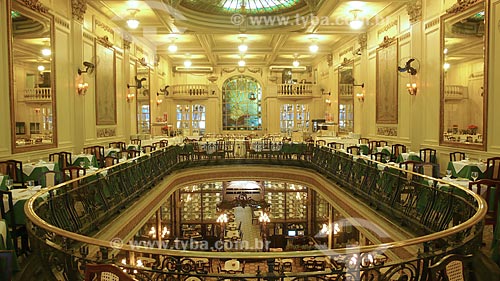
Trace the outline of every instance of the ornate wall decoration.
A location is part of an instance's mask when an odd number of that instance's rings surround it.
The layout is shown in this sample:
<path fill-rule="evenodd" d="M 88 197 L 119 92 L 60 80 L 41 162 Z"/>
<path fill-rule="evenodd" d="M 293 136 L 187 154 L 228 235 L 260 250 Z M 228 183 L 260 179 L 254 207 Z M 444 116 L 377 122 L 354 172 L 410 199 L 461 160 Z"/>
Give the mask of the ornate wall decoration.
<path fill-rule="evenodd" d="M 72 0 L 72 13 L 73 19 L 77 20 L 78 21 L 83 21 L 85 12 L 86 12 L 87 6 L 87 1 L 85 0 Z"/>
<path fill-rule="evenodd" d="M 358 36 L 358 43 L 360 46 L 361 50 L 366 49 L 367 47 L 367 33 L 363 33 Z"/>
<path fill-rule="evenodd" d="M 421 20 L 422 16 L 422 5 L 421 0 L 415 0 L 417 1 L 409 2 L 407 4 L 407 11 L 409 16 L 409 20 L 411 24 L 413 24 Z"/>
<path fill-rule="evenodd" d="M 376 63 L 376 75 L 377 79 L 376 92 L 376 123 L 385 124 L 398 124 L 398 75 L 397 71 L 398 61 L 398 48 L 397 39 L 390 39 L 386 36 L 383 42 L 377 50 Z"/>
<path fill-rule="evenodd" d="M 456 3 L 450 8 L 446 10 L 446 13 L 450 14 L 454 14 L 459 13 L 463 11 L 476 4 L 477 3 L 485 1 L 483 0 L 457 0 L 457 3 Z"/>
<path fill-rule="evenodd" d="M 328 56 L 326 57 L 328 66 L 331 67 L 333 64 L 333 55 L 330 53 L 326 55 Z"/>
<path fill-rule="evenodd" d="M 42 13 L 47 13 L 49 9 L 41 3 L 40 2 L 39 0 L 22 0 L 22 4 L 23 2 L 25 6 L 35 11 Z"/>
<path fill-rule="evenodd" d="M 115 68 L 115 54 L 114 49 L 99 43 L 101 42 L 96 42 L 95 52 L 100 61 L 99 66 L 95 70 L 96 95 L 95 99 L 96 101 L 96 125 L 116 125 L 116 109 Z"/>
<path fill-rule="evenodd" d="M 377 135 L 392 136 L 397 136 L 397 127 L 377 127 Z"/>
<path fill-rule="evenodd" d="M 116 128 L 112 127 L 113 128 L 98 128 L 97 131 L 97 137 L 100 138 L 105 137 L 109 137 L 116 136 Z"/>
<path fill-rule="evenodd" d="M 130 50 L 131 45 L 132 41 L 128 38 L 124 38 L 123 41 L 123 48 L 127 50 Z"/>

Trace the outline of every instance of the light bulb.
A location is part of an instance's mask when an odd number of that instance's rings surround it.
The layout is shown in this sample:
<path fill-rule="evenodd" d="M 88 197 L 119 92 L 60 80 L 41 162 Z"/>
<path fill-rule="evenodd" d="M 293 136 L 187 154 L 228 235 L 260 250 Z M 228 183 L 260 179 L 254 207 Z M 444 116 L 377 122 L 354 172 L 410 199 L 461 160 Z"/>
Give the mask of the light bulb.
<path fill-rule="evenodd" d="M 47 48 L 45 48 L 41 50 L 42 55 L 45 56 L 50 56 L 51 54 L 51 50 Z"/>
<path fill-rule="evenodd" d="M 243 59 L 239 61 L 238 64 L 240 67 L 243 67 L 247 64 L 246 63 Z"/>
<path fill-rule="evenodd" d="M 292 64 L 293 64 L 294 67 L 298 67 L 300 64 L 301 63 L 297 60 L 294 60 Z"/>
<path fill-rule="evenodd" d="M 129 19 L 128 21 L 127 19 L 127 24 L 129 28 L 134 29 L 138 28 L 139 25 L 139 21 L 135 19 Z"/>
<path fill-rule="evenodd" d="M 443 68 L 446 72 L 450 67 L 450 64 L 446 62 L 443 64 Z"/>
<path fill-rule="evenodd" d="M 310 52 L 315 53 L 319 50 L 319 49 L 318 45 L 314 44 L 310 45 L 309 48 Z"/>
<path fill-rule="evenodd" d="M 248 46 L 245 44 L 240 44 L 238 47 L 239 52 L 242 53 L 246 52 L 248 50 Z"/>
<path fill-rule="evenodd" d="M 192 63 L 190 60 L 185 60 L 184 62 L 184 66 L 188 68 L 191 67 Z"/>
<path fill-rule="evenodd" d="M 175 53 L 178 49 L 178 47 L 174 44 L 170 44 L 168 47 L 168 51 L 172 53 Z"/>
<path fill-rule="evenodd" d="M 45 67 L 43 65 L 39 65 L 37 68 L 39 72 L 40 70 L 40 72 L 45 70 Z"/>
<path fill-rule="evenodd" d="M 364 26 L 362 25 L 364 24 L 362 20 L 355 18 L 354 20 L 350 21 L 350 23 L 349 24 L 352 29 L 359 29 Z"/>

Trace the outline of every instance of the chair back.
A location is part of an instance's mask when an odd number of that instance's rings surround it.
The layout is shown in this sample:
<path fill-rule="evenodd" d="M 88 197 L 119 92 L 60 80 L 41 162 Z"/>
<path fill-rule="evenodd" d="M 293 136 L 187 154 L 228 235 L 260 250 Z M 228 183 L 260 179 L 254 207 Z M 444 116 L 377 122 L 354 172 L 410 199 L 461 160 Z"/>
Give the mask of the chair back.
<path fill-rule="evenodd" d="M 316 140 L 315 142 L 316 146 L 326 146 L 326 141 L 324 140 Z"/>
<path fill-rule="evenodd" d="M 126 151 L 127 159 L 129 159 L 134 158 L 140 156 L 140 151 L 134 150 L 128 150 Z"/>
<path fill-rule="evenodd" d="M 141 144 L 141 139 L 135 138 L 136 139 L 131 139 L 131 144 L 138 145 L 140 146 Z"/>
<path fill-rule="evenodd" d="M 489 179 L 496 180 L 500 180 L 500 157 L 493 157 L 487 159 L 487 175 Z"/>
<path fill-rule="evenodd" d="M 73 166 L 71 167 L 66 167 L 68 168 L 61 169 L 61 171 L 63 174 L 64 181 L 66 181 L 78 178 L 79 177 L 86 175 L 86 169 L 78 166 Z"/>
<path fill-rule="evenodd" d="M 38 180 L 38 183 L 44 187 L 51 187 L 56 185 L 59 184 L 62 179 L 62 176 L 60 172 L 52 171 L 45 171 L 40 177 Z"/>
<path fill-rule="evenodd" d="M 430 163 L 436 163 L 436 150 L 431 148 L 422 148 L 424 149 L 420 149 L 420 157 L 423 162 Z"/>
<path fill-rule="evenodd" d="M 469 182 L 469 189 L 473 191 L 477 194 L 481 196 L 486 200 L 488 204 L 488 208 L 487 212 L 485 216 L 485 225 L 496 225 L 497 218 L 498 214 L 498 203 L 500 199 L 500 181 L 498 180 L 485 179 L 481 179 L 473 182 Z"/>
<path fill-rule="evenodd" d="M 142 151 L 145 153 L 150 153 L 155 150 L 156 150 L 156 147 L 151 145 L 144 145 L 146 146 L 142 146 Z"/>
<path fill-rule="evenodd" d="M 63 152 L 59 152 L 59 160 L 60 158 L 59 167 L 60 169 L 68 167 L 72 165 L 72 153 L 70 152 L 61 151 Z"/>
<path fill-rule="evenodd" d="M 8 161 L 4 161 L 0 162 L 0 172 L 3 174 L 8 175 L 10 179 L 12 179 L 15 187 L 20 188 L 24 188 L 25 186 L 24 179 L 24 175 L 21 161 L 13 160 L 6 160 Z"/>
<path fill-rule="evenodd" d="M 126 150 L 126 143 L 124 142 L 110 142 L 108 145 L 109 148 L 117 148 L 121 150 L 119 151 L 123 151 Z"/>
<path fill-rule="evenodd" d="M 17 225 L 14 209 L 13 199 L 11 191 L 7 191 L 3 190 L 0 189 L 0 212 L 1 218 L 5 219 L 7 223 L 9 226 L 13 226 Z"/>
<path fill-rule="evenodd" d="M 444 257 L 436 263 L 429 266 L 429 276 L 428 280 L 433 281 L 441 280 L 456 281 L 463 281 L 472 280 L 470 274 L 470 268 L 472 268 L 472 261 L 473 255 L 465 255 L 451 254 Z"/>
<path fill-rule="evenodd" d="M 371 157 L 371 160 L 373 160 L 384 163 L 389 162 L 387 161 L 386 160 L 386 155 L 388 158 L 388 155 L 382 152 L 375 152 L 377 153 L 372 153 L 370 157 Z"/>
<path fill-rule="evenodd" d="M 378 143 L 380 142 L 373 140 L 368 142 L 369 153 L 373 153 L 375 151 L 376 153 L 376 147 L 378 147 Z"/>
<path fill-rule="evenodd" d="M 360 138 L 359 140 L 359 144 L 368 144 L 370 140 L 367 138 Z"/>
<path fill-rule="evenodd" d="M 115 265 L 111 264 L 85 264 L 85 281 L 101 280 L 104 281 L 132 281 L 136 280 L 121 269 Z"/>
<path fill-rule="evenodd" d="M 327 146 L 330 148 L 335 149 L 342 149 L 344 148 L 344 144 L 342 143 L 333 142 L 329 142 L 328 144 L 327 142 Z"/>
<path fill-rule="evenodd" d="M 466 156 L 464 152 L 456 151 L 455 152 L 451 152 L 449 153 L 450 161 L 451 162 L 465 160 Z"/>
<path fill-rule="evenodd" d="M 113 156 L 106 156 L 104 159 L 104 167 L 109 167 L 115 165 L 119 163 L 119 159 L 117 157 Z"/>
<path fill-rule="evenodd" d="M 388 146 L 388 142 L 384 140 L 379 140 L 377 146 L 379 147 L 383 147 Z"/>
<path fill-rule="evenodd" d="M 360 155 L 360 148 L 357 146 L 349 146 L 349 148 L 348 146 L 346 150 L 347 152 L 348 153 L 354 155 Z"/>
<path fill-rule="evenodd" d="M 407 150 L 405 145 L 401 144 L 393 144 L 392 147 L 392 154 L 394 159 L 397 159 L 401 153 L 406 153 Z"/>

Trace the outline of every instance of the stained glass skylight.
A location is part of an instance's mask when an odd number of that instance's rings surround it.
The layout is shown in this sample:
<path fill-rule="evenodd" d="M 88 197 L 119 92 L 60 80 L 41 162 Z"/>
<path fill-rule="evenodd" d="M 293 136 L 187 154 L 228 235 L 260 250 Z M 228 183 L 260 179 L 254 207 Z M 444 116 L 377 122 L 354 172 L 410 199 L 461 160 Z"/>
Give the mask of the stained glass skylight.
<path fill-rule="evenodd" d="M 305 5 L 304 0 L 201 0 L 184 0 L 181 5 L 191 9 L 212 13 L 220 13 L 224 14 L 231 13 L 243 13 L 242 7 L 244 6 L 244 13 L 251 14 L 263 14 L 286 11 L 295 8 L 301 7 Z"/>

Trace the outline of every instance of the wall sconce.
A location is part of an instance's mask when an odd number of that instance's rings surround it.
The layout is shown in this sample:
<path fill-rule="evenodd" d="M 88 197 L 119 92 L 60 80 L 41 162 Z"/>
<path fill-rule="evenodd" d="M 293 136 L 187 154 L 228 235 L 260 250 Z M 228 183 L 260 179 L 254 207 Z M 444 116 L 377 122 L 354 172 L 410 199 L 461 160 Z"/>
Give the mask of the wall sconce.
<path fill-rule="evenodd" d="M 325 98 L 325 103 L 329 106 L 331 106 L 331 101 L 328 97 L 326 100 Z"/>
<path fill-rule="evenodd" d="M 142 87 L 142 82 L 146 81 L 148 79 L 144 77 L 145 78 L 138 79 L 136 75 L 135 78 L 136 85 L 133 85 L 127 84 L 127 88 L 131 88 L 134 87 L 138 89 L 141 89 Z"/>
<path fill-rule="evenodd" d="M 135 94 L 130 92 L 129 92 L 126 97 L 126 101 L 129 103 L 131 103 L 133 100 L 135 96 Z"/>
<path fill-rule="evenodd" d="M 156 103 L 158 107 L 162 102 L 163 102 L 163 100 L 160 96 L 163 94 L 157 93 Z"/>
<path fill-rule="evenodd" d="M 358 92 L 360 93 L 356 93 L 356 97 L 358 98 L 358 101 L 363 102 L 364 102 L 364 93 L 362 92 Z"/>
<path fill-rule="evenodd" d="M 417 93 L 417 84 L 415 83 L 407 83 L 406 86 L 409 94 L 412 95 L 416 95 Z"/>
<path fill-rule="evenodd" d="M 79 83 L 77 86 L 77 91 L 79 95 L 85 95 L 87 91 L 89 85 L 87 84 L 89 83 Z"/>
<path fill-rule="evenodd" d="M 164 96 L 168 96 L 169 94 L 168 90 L 169 86 L 170 85 L 167 85 L 163 88 L 158 89 L 161 91 L 159 92 L 162 92 Z M 159 95 L 159 93 L 156 94 Z"/>
<path fill-rule="evenodd" d="M 85 67 L 84 71 L 79 68 L 78 69 L 78 75 L 82 75 L 82 73 L 92 74 L 94 69 L 95 69 L 95 65 L 94 64 L 90 62 L 84 61 L 83 64 Z"/>

